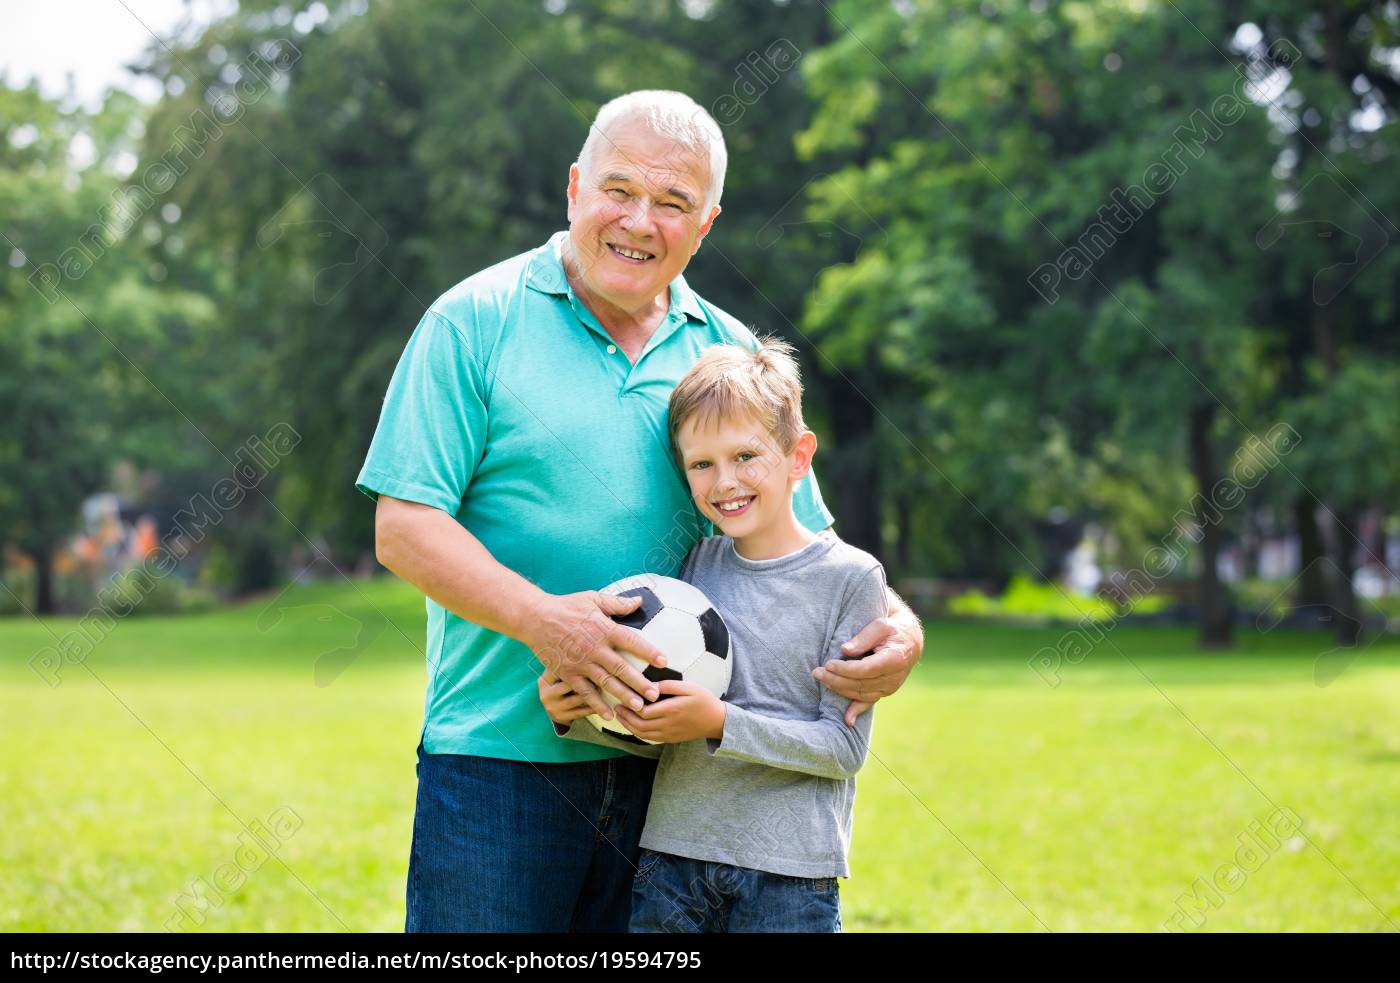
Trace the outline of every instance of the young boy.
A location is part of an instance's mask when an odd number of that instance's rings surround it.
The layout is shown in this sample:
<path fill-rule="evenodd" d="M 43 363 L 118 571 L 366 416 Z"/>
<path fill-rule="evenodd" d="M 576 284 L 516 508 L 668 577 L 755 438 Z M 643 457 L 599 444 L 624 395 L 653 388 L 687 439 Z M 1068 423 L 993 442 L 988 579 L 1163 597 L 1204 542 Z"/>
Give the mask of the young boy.
<path fill-rule="evenodd" d="M 756 352 L 726 345 L 709 349 L 674 389 L 670 402 L 670 441 L 697 505 L 721 533 L 703 540 L 687 555 L 679 576 L 704 592 L 724 617 L 731 636 L 732 681 L 723 701 L 693 684 L 667 680 L 658 686 L 664 697 L 635 713 L 622 705 L 614 711 L 634 735 L 663 744 L 644 748 L 601 733 L 583 718 L 591 711 L 549 671 L 539 678 L 540 698 L 560 735 L 659 758 L 633 891 L 631 931 L 840 932 L 838 877 L 847 877 L 855 774 L 866 760 L 873 713 L 862 714 L 853 728 L 843 722 L 849 702 L 819 684 L 811 671 L 841 653 L 840 644 L 886 611 L 885 573 L 874 556 L 831 537 L 814 534 L 800 524 L 792 510 L 793 487 L 809 470 L 817 440 L 801 419 L 801 381 L 788 344 L 765 338 Z"/>

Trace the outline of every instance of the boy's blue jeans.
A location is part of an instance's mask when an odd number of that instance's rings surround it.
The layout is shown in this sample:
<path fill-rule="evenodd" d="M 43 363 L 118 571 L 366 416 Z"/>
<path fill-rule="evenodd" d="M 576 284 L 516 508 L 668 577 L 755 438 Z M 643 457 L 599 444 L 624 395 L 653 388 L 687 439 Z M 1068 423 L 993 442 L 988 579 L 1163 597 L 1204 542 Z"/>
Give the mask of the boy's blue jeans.
<path fill-rule="evenodd" d="M 407 932 L 622 932 L 627 930 L 633 881 L 656 761 L 632 756 L 577 763 L 532 763 L 472 756 L 428 753 L 418 748 L 418 788 L 407 888 Z"/>
<path fill-rule="evenodd" d="M 775 932 L 828 933 L 841 931 L 839 893 L 836 878 L 800 878 L 643 850 L 633 886 L 631 932 L 740 933 Z"/>

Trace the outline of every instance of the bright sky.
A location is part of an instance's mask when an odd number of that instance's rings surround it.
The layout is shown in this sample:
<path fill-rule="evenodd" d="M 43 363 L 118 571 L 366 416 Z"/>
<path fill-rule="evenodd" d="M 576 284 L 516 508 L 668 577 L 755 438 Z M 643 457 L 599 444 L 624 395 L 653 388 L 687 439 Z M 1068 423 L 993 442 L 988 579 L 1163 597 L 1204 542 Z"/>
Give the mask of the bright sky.
<path fill-rule="evenodd" d="M 129 89 L 145 100 L 154 101 L 160 89 L 148 78 L 143 85 L 124 66 L 139 59 L 153 40 L 151 31 L 167 37 L 183 24 L 203 25 L 221 12 L 236 5 L 236 0 L 0 0 L 0 75 L 7 86 L 19 86 L 36 76 L 44 93 L 52 97 L 64 94 L 71 74 L 78 101 L 93 109 L 106 89 L 114 86 Z"/>

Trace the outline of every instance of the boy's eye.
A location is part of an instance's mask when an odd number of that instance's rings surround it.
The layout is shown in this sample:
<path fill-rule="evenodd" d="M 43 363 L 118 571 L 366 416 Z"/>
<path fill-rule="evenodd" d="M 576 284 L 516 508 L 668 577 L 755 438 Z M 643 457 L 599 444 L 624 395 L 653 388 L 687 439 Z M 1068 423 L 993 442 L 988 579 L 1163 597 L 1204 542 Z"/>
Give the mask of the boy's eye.
<path fill-rule="evenodd" d="M 752 452 L 744 451 L 739 453 L 738 457 L 742 460 L 752 459 L 757 456 Z"/>
<path fill-rule="evenodd" d="M 698 461 L 692 464 L 692 468 L 697 470 L 702 469 L 708 466 L 708 462 L 704 461 Z"/>

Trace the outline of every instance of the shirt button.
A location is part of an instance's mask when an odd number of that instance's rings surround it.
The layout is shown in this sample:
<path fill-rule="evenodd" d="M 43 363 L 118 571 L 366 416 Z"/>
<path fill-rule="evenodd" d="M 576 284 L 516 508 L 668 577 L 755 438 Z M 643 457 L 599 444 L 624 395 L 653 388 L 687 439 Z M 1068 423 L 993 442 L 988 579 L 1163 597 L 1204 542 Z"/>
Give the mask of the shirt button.
<path fill-rule="evenodd" d="M 607 352 L 610 354 L 615 354 L 617 350 L 616 346 L 612 344 L 607 346 Z"/>

